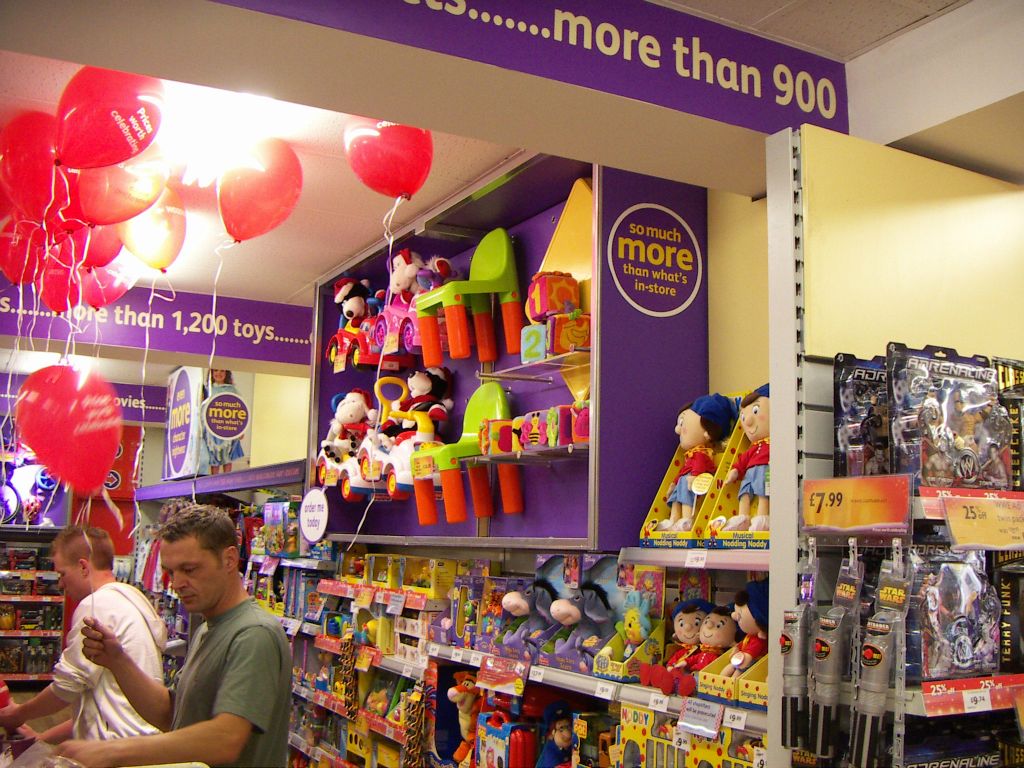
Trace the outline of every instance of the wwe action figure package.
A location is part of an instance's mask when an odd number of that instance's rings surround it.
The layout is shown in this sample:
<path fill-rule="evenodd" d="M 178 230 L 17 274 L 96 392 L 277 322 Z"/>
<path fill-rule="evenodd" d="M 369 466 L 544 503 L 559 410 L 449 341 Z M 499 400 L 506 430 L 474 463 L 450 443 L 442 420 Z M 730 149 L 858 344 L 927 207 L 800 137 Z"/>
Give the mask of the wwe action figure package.
<path fill-rule="evenodd" d="M 840 477 L 884 474 L 889 471 L 889 428 L 885 357 L 877 356 L 869 360 L 859 359 L 850 354 L 840 353 L 835 356 L 833 368 L 834 391 L 834 475 Z"/>
<path fill-rule="evenodd" d="M 1012 426 L 1011 443 L 1011 470 L 1010 479 L 1012 489 L 1020 491 L 1024 490 L 1024 461 L 1022 461 L 1022 435 L 1024 435 L 1024 361 L 1014 360 L 996 357 L 992 359 L 996 369 L 1000 403 L 1007 409 Z"/>
<path fill-rule="evenodd" d="M 886 363 L 889 400 L 891 451 L 891 473 L 913 473 L 916 485 L 1002 489 L 1009 489 L 1011 426 L 1006 408 L 999 403 L 995 370 L 985 356 L 963 357 L 952 349 L 929 346 L 922 350 L 909 349 L 902 344 L 889 343 Z"/>

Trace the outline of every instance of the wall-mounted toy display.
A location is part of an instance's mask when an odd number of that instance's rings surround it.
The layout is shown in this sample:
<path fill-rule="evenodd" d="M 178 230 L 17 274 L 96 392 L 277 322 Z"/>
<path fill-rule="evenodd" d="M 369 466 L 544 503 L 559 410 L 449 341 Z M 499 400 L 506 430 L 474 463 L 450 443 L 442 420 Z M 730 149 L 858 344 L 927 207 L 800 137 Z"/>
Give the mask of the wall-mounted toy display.
<path fill-rule="evenodd" d="M 490 231 L 478 244 L 471 258 L 468 276 L 465 280 L 452 280 L 417 297 L 416 309 L 421 337 L 423 361 L 429 367 L 442 365 L 443 357 L 438 316 L 442 311 L 446 322 L 449 353 L 452 359 L 464 359 L 470 357 L 470 335 L 468 315 L 472 315 L 478 362 L 494 362 L 498 356 L 491 310 L 492 295 L 500 305 L 504 330 L 506 352 L 517 355 L 520 350 L 520 332 L 524 321 L 515 255 L 511 238 L 506 230 L 500 228 Z"/>

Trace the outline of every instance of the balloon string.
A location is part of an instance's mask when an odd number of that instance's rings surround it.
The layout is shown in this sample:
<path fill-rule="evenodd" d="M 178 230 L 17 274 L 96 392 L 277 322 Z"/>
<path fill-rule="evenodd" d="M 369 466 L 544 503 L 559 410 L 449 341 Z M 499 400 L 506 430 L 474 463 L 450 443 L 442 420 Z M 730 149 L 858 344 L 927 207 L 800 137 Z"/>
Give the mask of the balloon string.
<path fill-rule="evenodd" d="M 388 250 L 386 263 L 388 274 L 388 286 L 385 294 L 384 307 L 388 306 L 392 298 L 391 282 L 391 275 L 393 271 L 393 265 L 392 261 L 395 237 L 392 227 L 394 219 L 398 209 L 404 201 L 404 196 L 397 196 L 392 206 L 382 219 L 385 238 L 388 244 Z M 377 494 L 377 481 L 373 478 L 370 482 L 371 490 L 369 501 L 364 509 L 359 523 L 346 550 L 351 550 L 357 541 Z M 380 378 L 385 355 L 383 345 L 378 358 L 375 376 L 375 382 Z M 378 408 L 372 428 L 378 439 L 382 412 L 383 408 Z"/>

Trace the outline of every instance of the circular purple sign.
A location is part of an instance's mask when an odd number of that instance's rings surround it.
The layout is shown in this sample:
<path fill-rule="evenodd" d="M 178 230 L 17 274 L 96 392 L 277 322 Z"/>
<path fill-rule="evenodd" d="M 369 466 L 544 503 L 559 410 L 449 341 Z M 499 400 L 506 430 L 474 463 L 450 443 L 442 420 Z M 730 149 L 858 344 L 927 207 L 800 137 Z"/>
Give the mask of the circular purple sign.
<path fill-rule="evenodd" d="M 188 460 L 194 415 L 192 407 L 192 382 L 187 370 L 181 368 L 177 373 L 169 389 L 168 416 L 166 439 L 166 457 L 173 476 L 184 472 Z"/>
<path fill-rule="evenodd" d="M 642 313 L 658 317 L 672 316 L 685 310 L 697 296 L 702 283 L 703 265 L 702 253 L 691 228 L 682 217 L 664 206 L 651 203 L 642 203 L 630 207 L 621 214 L 610 229 L 607 250 L 608 265 L 618 291 L 629 304 Z"/>
<path fill-rule="evenodd" d="M 242 436 L 248 427 L 250 418 L 247 404 L 238 394 L 227 392 L 215 395 L 206 401 L 203 413 L 203 418 L 207 431 L 216 438 L 225 441 L 236 439 Z"/>

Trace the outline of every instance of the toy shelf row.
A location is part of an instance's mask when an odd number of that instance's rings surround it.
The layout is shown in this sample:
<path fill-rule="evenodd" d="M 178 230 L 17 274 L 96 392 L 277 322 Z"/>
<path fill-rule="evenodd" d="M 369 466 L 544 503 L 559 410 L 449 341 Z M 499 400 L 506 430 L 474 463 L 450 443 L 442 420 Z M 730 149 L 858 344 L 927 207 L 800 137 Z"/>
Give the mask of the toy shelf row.
<path fill-rule="evenodd" d="M 667 696 L 655 689 L 635 684 L 617 682 L 551 667 L 534 665 L 529 668 L 528 681 L 548 685 L 610 701 L 617 701 L 648 707 L 653 710 L 678 715 L 685 705 L 686 697 Z M 765 712 L 730 707 L 726 707 L 723 723 L 735 728 L 765 732 L 767 728 L 767 716 Z M 476 667 L 484 665 L 491 654 L 429 643 L 427 647 L 430 656 Z"/>
<path fill-rule="evenodd" d="M 293 693 L 350 720 L 359 718 L 364 719 L 369 730 L 403 746 L 407 743 L 407 735 L 405 729 L 390 722 L 385 718 L 365 709 L 359 709 L 355 712 L 349 711 L 336 696 L 325 692 L 312 690 L 303 686 L 293 685 Z M 322 638 L 317 638 L 316 648 L 337 653 L 337 646 L 331 643 L 321 643 Z M 375 663 L 371 666 L 403 674 L 402 667 L 395 669 L 389 665 Z M 417 678 L 411 673 L 404 676 L 419 680 L 422 676 L 422 667 Z M 382 661 L 384 657 L 380 657 L 378 652 L 374 657 Z M 330 641 L 335 638 L 325 638 Z"/>
<path fill-rule="evenodd" d="M 748 549 L 664 548 L 628 547 L 620 549 L 619 562 L 641 565 L 650 565 L 668 568 L 691 568 L 748 571 L 769 571 L 770 554 L 768 550 Z"/>

